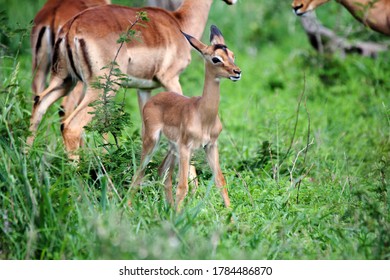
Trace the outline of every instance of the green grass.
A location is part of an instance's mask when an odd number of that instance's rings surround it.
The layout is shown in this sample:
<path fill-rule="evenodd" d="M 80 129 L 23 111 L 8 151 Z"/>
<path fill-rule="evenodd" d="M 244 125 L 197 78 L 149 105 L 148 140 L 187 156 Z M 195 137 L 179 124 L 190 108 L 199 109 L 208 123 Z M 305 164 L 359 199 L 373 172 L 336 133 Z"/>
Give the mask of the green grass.
<path fill-rule="evenodd" d="M 2 34 L 1 43 L 8 47 L 0 57 L 0 259 L 390 259 L 389 181 L 390 145 L 389 53 L 383 53 L 376 60 L 359 57 L 318 56 L 310 47 L 297 19 L 291 14 L 288 0 L 284 5 L 246 0 L 230 8 L 217 1 L 213 5 L 209 23 L 217 24 L 224 34 L 228 45 L 236 54 L 237 63 L 243 71 L 243 79 L 236 83 L 223 80 L 220 114 L 225 128 L 219 139 L 221 165 L 228 183 L 232 209 L 225 209 L 220 196 L 214 185 L 202 151 L 196 154 L 195 161 L 200 175 L 198 191 L 188 194 L 183 213 L 176 213 L 165 203 L 163 186 L 155 171 L 164 151 L 159 151 L 150 165 L 146 184 L 130 208 L 127 204 L 129 183 L 139 162 L 140 138 L 140 119 L 134 90 L 119 91 L 118 100 L 125 100 L 132 122 L 121 137 L 121 149 L 103 154 L 95 142 L 97 138 L 90 134 L 80 164 L 76 166 L 67 160 L 59 130 L 58 104 L 50 109 L 40 127 L 36 143 L 29 153 L 25 152 L 31 106 L 31 57 L 27 37 L 20 39 L 20 32 L 8 40 Z M 180 79 L 186 95 L 200 95 L 203 78 L 203 60 L 193 52 L 193 60 Z M 0 0 L 1 7 L 7 7 L 6 13 L 14 15 L 4 24 L 13 30 L 26 26 L 44 1 L 20 9 L 7 1 Z M 336 5 L 330 4 L 319 11 L 319 17 L 326 23 L 333 22 L 336 16 L 340 18 L 343 30 L 350 26 L 362 33 L 358 23 Z M 365 30 L 366 38 L 378 40 L 386 39 Z"/>

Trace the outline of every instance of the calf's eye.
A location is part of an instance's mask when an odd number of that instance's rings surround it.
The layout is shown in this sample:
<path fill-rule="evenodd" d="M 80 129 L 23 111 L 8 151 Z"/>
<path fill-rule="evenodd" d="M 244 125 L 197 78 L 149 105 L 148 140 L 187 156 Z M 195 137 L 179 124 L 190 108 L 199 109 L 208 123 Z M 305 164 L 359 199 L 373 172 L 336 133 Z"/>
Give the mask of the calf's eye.
<path fill-rule="evenodd" d="M 219 58 L 215 57 L 213 57 L 212 60 L 213 63 L 216 64 L 221 62 L 221 60 Z"/>

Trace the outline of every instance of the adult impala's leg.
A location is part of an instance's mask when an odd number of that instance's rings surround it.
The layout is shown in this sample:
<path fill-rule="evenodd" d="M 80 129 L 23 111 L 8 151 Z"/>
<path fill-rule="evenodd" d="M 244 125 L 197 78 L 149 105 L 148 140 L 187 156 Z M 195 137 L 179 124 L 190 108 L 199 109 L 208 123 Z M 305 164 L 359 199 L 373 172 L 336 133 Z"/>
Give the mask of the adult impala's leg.
<path fill-rule="evenodd" d="M 80 146 L 82 142 L 82 135 L 84 128 L 91 120 L 93 115 L 90 113 L 94 111 L 94 108 L 89 106 L 88 105 L 99 98 L 99 90 L 93 88 L 89 86 L 86 91 L 85 96 L 75 110 L 66 119 L 61 126 L 62 133 L 66 149 L 70 154 L 70 158 L 79 159 L 74 153 Z"/>
<path fill-rule="evenodd" d="M 141 116 L 142 118 L 142 111 L 145 104 L 151 96 L 151 90 L 137 89 L 138 100 L 139 108 Z"/>
<path fill-rule="evenodd" d="M 135 175 L 134 177 L 133 184 L 131 184 L 135 187 L 141 185 L 144 175 L 146 168 L 159 141 L 161 134 L 161 128 L 153 126 L 144 127 L 146 126 L 144 124 L 143 129 L 142 140 L 142 144 L 141 161 L 139 169 Z"/>
<path fill-rule="evenodd" d="M 84 83 L 80 81 L 78 81 L 76 85 L 70 93 L 66 96 L 64 98 L 61 104 L 62 113 L 60 114 L 61 120 L 63 123 L 67 118 L 77 107 L 81 102 L 84 96 Z"/>
<path fill-rule="evenodd" d="M 139 167 L 137 171 L 133 177 L 133 181 L 130 187 L 130 198 L 128 202 L 131 206 L 135 195 L 140 188 L 143 180 L 146 168 L 158 143 L 161 134 L 160 129 L 148 128 L 143 127 L 142 146 L 141 158 L 141 162 Z"/>
<path fill-rule="evenodd" d="M 196 169 L 194 165 L 190 164 L 189 169 L 189 179 L 192 189 L 192 193 L 195 193 L 197 189 L 198 185 L 198 179 Z"/>
<path fill-rule="evenodd" d="M 173 199 L 172 184 L 172 180 L 175 164 L 176 158 L 175 151 L 173 147 L 170 147 L 167 154 L 159 168 L 159 173 L 160 177 L 162 177 L 166 176 L 164 182 L 166 198 L 169 204 L 173 207 L 174 203 Z"/>
<path fill-rule="evenodd" d="M 224 201 L 224 203 L 226 207 L 230 207 L 230 199 L 229 199 L 227 190 L 226 186 L 226 182 L 221 170 L 219 162 L 219 156 L 218 152 L 217 143 L 207 145 L 206 149 L 207 159 L 211 169 L 215 178 L 215 183 L 218 188 L 219 188 Z"/>
<path fill-rule="evenodd" d="M 165 76 L 161 81 L 162 84 L 164 88 L 168 91 L 177 93 L 182 95 L 183 94 L 181 86 L 179 81 L 179 77 L 178 76 L 174 76 L 176 77 L 170 78 L 165 80 Z"/>
<path fill-rule="evenodd" d="M 38 126 L 47 110 L 52 104 L 60 98 L 67 94 L 73 84 L 71 78 L 63 79 L 56 77 L 54 77 L 51 81 L 49 87 L 44 91 L 40 94 L 35 96 L 34 101 L 32 113 L 30 121 L 30 130 L 32 135 L 28 137 L 27 142 L 28 145 L 32 145 Z"/>
<path fill-rule="evenodd" d="M 50 67 L 50 62 L 49 55 L 45 55 L 40 59 L 38 63 L 34 66 L 33 71 L 33 76 L 32 89 L 35 95 L 44 91 L 45 90 L 46 82 Z"/>
<path fill-rule="evenodd" d="M 189 167 L 191 152 L 190 148 L 189 148 L 185 145 L 181 145 L 179 149 L 179 180 L 176 193 L 176 209 L 179 211 L 182 203 L 184 199 L 188 192 L 188 181 Z"/>

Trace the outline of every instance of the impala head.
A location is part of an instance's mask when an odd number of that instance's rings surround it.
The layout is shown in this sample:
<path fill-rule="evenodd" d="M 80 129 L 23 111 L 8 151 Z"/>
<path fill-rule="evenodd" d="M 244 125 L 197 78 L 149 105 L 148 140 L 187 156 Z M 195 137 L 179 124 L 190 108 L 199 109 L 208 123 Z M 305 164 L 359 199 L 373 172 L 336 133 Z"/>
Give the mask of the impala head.
<path fill-rule="evenodd" d="M 221 32 L 216 26 L 212 25 L 210 29 L 211 30 L 210 37 L 210 41 L 211 45 L 209 46 L 203 43 L 191 36 L 183 33 L 192 46 L 205 58 L 206 64 L 212 68 L 216 78 L 227 78 L 233 81 L 238 81 L 241 77 L 241 71 L 239 67 L 235 65 L 234 60 L 234 53 L 230 50 L 227 47 Z"/>
<path fill-rule="evenodd" d="M 300 16 L 306 13 L 307 12 L 314 10 L 314 9 L 323 4 L 330 1 L 331 0 L 294 0 L 292 3 L 292 7 L 295 14 L 299 16 Z"/>
<path fill-rule="evenodd" d="M 238 0 L 222 0 L 229 5 L 235 5 L 233 4 L 237 3 Z"/>

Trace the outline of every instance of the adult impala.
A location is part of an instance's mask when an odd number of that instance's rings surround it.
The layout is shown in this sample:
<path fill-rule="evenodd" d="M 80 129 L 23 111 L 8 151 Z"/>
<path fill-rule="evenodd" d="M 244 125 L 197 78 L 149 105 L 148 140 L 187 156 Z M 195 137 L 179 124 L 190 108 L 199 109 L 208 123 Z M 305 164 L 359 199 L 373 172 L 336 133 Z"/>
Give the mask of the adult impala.
<path fill-rule="evenodd" d="M 357 19 L 367 26 L 374 30 L 378 32 L 386 35 L 390 35 L 390 0 L 335 0 L 342 5 Z M 319 6 L 330 1 L 331 0 L 294 0 L 292 3 L 293 11 L 298 15 L 302 15 L 309 11 L 316 9 Z"/>
<path fill-rule="evenodd" d="M 160 170 L 161 175 L 167 173 L 165 184 L 167 201 L 173 206 L 172 181 L 172 175 L 177 156 L 179 164 L 179 180 L 176 195 L 176 206 L 178 210 L 188 191 L 188 177 L 189 165 L 192 152 L 200 147 L 204 147 L 207 155 L 208 162 L 214 175 L 216 185 L 220 190 L 226 207 L 230 207 L 230 201 L 226 187 L 226 182 L 220 168 L 217 144 L 217 139 L 222 129 L 222 125 L 218 115 L 218 110 L 220 98 L 220 78 L 226 78 L 237 82 L 241 77 L 241 69 L 234 64 L 234 54 L 226 47 L 224 39 L 217 27 L 212 26 L 210 38 L 211 46 L 206 45 L 189 35 L 184 34 L 190 43 L 203 57 L 205 61 L 205 78 L 202 96 L 189 98 L 174 92 L 162 92 L 150 98 L 143 109 L 142 154 L 140 169 L 134 180 L 134 187 L 141 183 L 145 169 L 159 141 L 160 135 L 164 134 L 170 142 L 170 148 Z"/>
<path fill-rule="evenodd" d="M 87 105 L 99 98 L 99 91 L 89 85 L 107 71 L 101 69 L 112 62 L 119 47 L 116 42 L 121 34 L 126 31 L 138 12 L 146 11 L 150 21 L 134 27 L 139 32 L 140 40 L 133 40 L 121 49 L 117 58 L 117 62 L 122 72 L 128 75 L 129 81 L 125 86 L 139 89 L 138 94 L 140 109 L 149 97 L 152 89 L 162 86 L 167 90 L 181 94 L 182 90 L 179 81 L 179 75 L 190 63 L 190 47 L 180 30 L 192 34 L 196 38 L 200 38 L 203 32 L 213 0 L 184 0 L 181 5 L 176 11 L 170 12 L 163 9 L 150 7 L 142 8 L 132 8 L 115 5 L 106 5 L 83 11 L 77 15 L 63 27 L 62 31 L 56 43 L 51 74 L 52 78 L 48 88 L 36 96 L 31 119 L 30 130 L 32 134 L 27 143 L 32 144 L 35 133 L 42 118 L 50 105 L 60 98 L 66 95 L 74 84 L 74 80 L 81 80 L 87 87 L 84 98 L 77 107 L 62 124 L 62 133 L 67 151 L 72 152 L 79 148 L 83 127 L 88 124 L 92 116 L 88 112 L 94 110 Z M 238 0 L 222 0 L 228 4 L 234 4 Z"/>
<path fill-rule="evenodd" d="M 32 63 L 32 70 L 33 74 L 32 89 L 35 94 L 39 94 L 45 89 L 47 78 L 51 63 L 51 59 L 55 41 L 56 41 L 60 29 L 67 21 L 78 13 L 88 8 L 89 8 L 101 5 L 110 4 L 110 0 L 48 0 L 35 17 L 33 21 L 33 25 L 31 33 Z"/>

